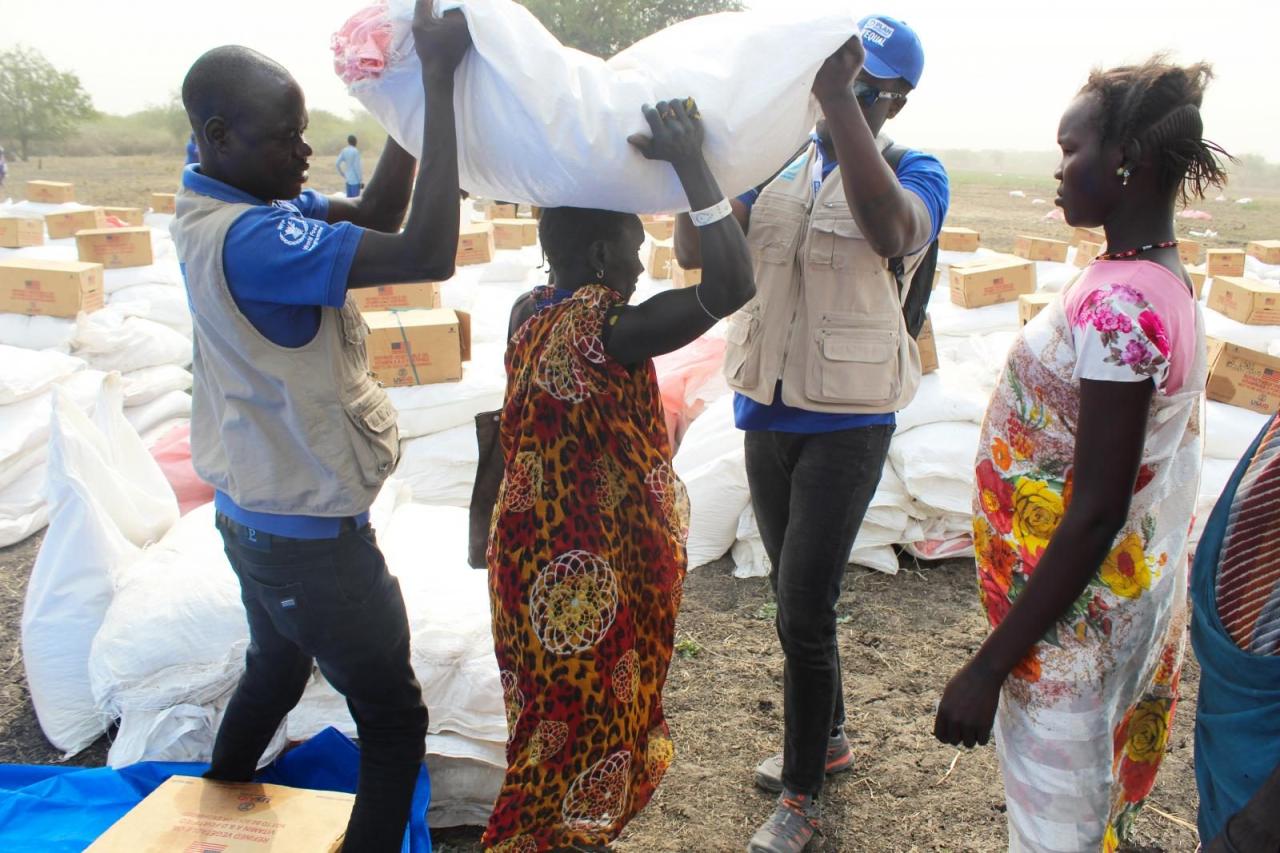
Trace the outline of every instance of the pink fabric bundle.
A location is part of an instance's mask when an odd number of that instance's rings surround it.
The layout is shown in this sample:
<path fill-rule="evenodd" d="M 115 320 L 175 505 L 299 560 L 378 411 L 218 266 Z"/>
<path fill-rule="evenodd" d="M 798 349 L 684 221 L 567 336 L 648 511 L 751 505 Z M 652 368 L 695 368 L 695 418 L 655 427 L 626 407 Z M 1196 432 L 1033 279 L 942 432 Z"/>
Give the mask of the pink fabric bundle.
<path fill-rule="evenodd" d="M 665 413 L 666 424 L 674 451 L 691 422 L 700 414 L 705 405 L 703 400 L 690 398 L 721 370 L 726 344 L 724 339 L 704 336 L 677 351 L 655 358 L 654 362 Z"/>
<path fill-rule="evenodd" d="M 378 78 L 385 69 L 389 52 L 392 28 L 386 5 L 381 2 L 361 10 L 347 20 L 331 39 L 335 70 L 339 77 L 348 85 L 362 80 Z"/>
<path fill-rule="evenodd" d="M 174 428 L 159 439 L 150 451 L 173 490 L 178 501 L 180 514 L 184 515 L 196 508 L 214 500 L 214 491 L 212 487 L 200 479 L 193 467 L 190 444 L 190 424 L 185 424 Z"/>

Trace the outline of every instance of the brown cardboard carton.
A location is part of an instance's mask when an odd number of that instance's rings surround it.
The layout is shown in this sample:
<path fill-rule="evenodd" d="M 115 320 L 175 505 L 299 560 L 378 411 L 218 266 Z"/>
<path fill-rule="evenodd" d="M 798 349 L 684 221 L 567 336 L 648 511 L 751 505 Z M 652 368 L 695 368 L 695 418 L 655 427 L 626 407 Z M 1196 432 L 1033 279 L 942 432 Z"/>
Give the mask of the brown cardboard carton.
<path fill-rule="evenodd" d="M 518 205 L 514 204 L 507 204 L 489 203 L 484 206 L 483 211 L 484 215 L 487 220 L 494 221 L 501 219 L 513 219 L 517 217 L 518 211 Z"/>
<path fill-rule="evenodd" d="M 943 251 L 966 252 L 977 252 L 981 242 L 980 233 L 972 229 L 955 227 L 943 227 L 939 234 L 939 249 Z"/>
<path fill-rule="evenodd" d="M 176 194 L 172 193 L 151 193 L 150 198 L 151 207 L 154 213 L 161 214 L 175 214 Z"/>
<path fill-rule="evenodd" d="M 1210 249 L 1207 253 L 1207 272 L 1208 276 L 1215 279 L 1221 276 L 1236 277 L 1245 275 L 1245 251 L 1236 249 Z"/>
<path fill-rule="evenodd" d="M 354 801 L 354 794 L 307 790 L 261 783 L 226 783 L 185 776 L 172 776 L 86 848 L 86 853 L 274 853 L 278 851 L 310 851 L 332 853 L 340 849 Z"/>
<path fill-rule="evenodd" d="M 494 225 L 488 222 L 462 225 L 460 228 L 458 248 L 456 258 L 456 265 L 462 266 L 493 262 L 495 252 Z"/>
<path fill-rule="evenodd" d="M 1263 414 L 1274 414 L 1280 407 L 1280 358 L 1226 342 L 1209 339 L 1209 374 L 1206 393 L 1208 399 L 1248 409 Z"/>
<path fill-rule="evenodd" d="M 1208 302 L 1210 308 L 1238 322 L 1253 325 L 1280 325 L 1280 287 L 1273 283 L 1240 277 L 1215 276 Z"/>
<path fill-rule="evenodd" d="M 1024 235 L 1020 235 L 1016 239 L 1013 255 L 1032 261 L 1043 261 L 1065 263 L 1069 244 L 1063 241 Z"/>
<path fill-rule="evenodd" d="M 106 229 L 108 225 L 105 212 L 102 208 L 90 208 L 83 210 L 45 215 L 45 223 L 50 239 L 57 240 L 70 238 L 75 236 L 78 231 L 87 230 Z"/>
<path fill-rule="evenodd" d="M 74 185 L 70 183 L 39 180 L 28 180 L 26 184 L 26 197 L 28 201 L 51 204 L 58 204 L 72 202 L 76 199 Z"/>
<path fill-rule="evenodd" d="M 441 288 L 439 282 L 414 282 L 356 288 L 348 290 L 362 313 L 381 311 L 387 311 L 417 309 L 436 309 L 442 307 Z"/>
<path fill-rule="evenodd" d="M 142 208 L 126 207 L 104 207 L 103 210 L 106 215 L 116 219 L 127 226 L 140 227 L 145 224 L 145 212 Z"/>
<path fill-rule="evenodd" d="M 683 288 L 695 286 L 700 284 L 702 280 L 702 268 L 697 268 L 687 269 L 683 267 L 676 261 L 672 261 L 669 265 L 673 286 L 677 288 Z"/>
<path fill-rule="evenodd" d="M 43 220 L 36 218 L 8 217 L 0 217 L 0 248 L 13 249 L 43 245 L 45 229 Z"/>
<path fill-rule="evenodd" d="M 667 215 L 641 217 L 644 230 L 655 240 L 670 240 L 674 237 L 675 217 Z"/>
<path fill-rule="evenodd" d="M 461 380 L 463 373 L 462 363 L 470 359 L 470 316 L 448 309 L 411 309 L 403 311 L 372 312 L 364 316 L 370 332 L 365 342 L 370 370 L 382 385 L 396 387 L 432 384 Z"/>
<path fill-rule="evenodd" d="M 654 239 L 651 244 L 647 270 L 650 277 L 656 280 L 666 280 L 672 277 L 671 267 L 675 265 L 674 244 L 673 239 Z"/>
<path fill-rule="evenodd" d="M 1204 246 L 1197 241 L 1189 239 L 1180 239 L 1178 243 L 1178 250 L 1180 261 L 1185 266 L 1191 266 L 1198 265 L 1203 262 L 1204 256 Z"/>
<path fill-rule="evenodd" d="M 1076 247 L 1076 253 L 1074 259 L 1074 264 L 1076 267 L 1083 268 L 1093 261 L 1103 250 L 1104 244 L 1087 241 L 1081 241 Z"/>
<path fill-rule="evenodd" d="M 949 274 L 951 297 L 953 303 L 965 308 L 976 308 L 1015 301 L 1020 295 L 1035 292 L 1036 286 L 1035 265 L 1030 261 L 1006 255 L 997 256 L 950 267 Z"/>
<path fill-rule="evenodd" d="M 145 227 L 88 229 L 75 234 L 80 261 L 101 263 L 108 269 L 145 266 L 153 264 L 151 230 Z"/>
<path fill-rule="evenodd" d="M 1056 295 L 1052 293 L 1032 293 L 1019 296 L 1019 317 L 1020 325 L 1024 326 L 1036 316 L 1048 305 L 1052 302 Z"/>
<path fill-rule="evenodd" d="M 1194 295 L 1197 300 L 1201 300 L 1203 293 L 1203 289 L 1206 282 L 1207 276 L 1203 269 L 1199 270 L 1188 269 L 1187 272 L 1192 284 Z"/>
<path fill-rule="evenodd" d="M 1271 265 L 1280 265 L 1280 240 L 1250 241 L 1245 248 L 1247 253 L 1263 263 Z"/>
<path fill-rule="evenodd" d="M 527 218 L 511 218 L 509 219 L 496 219 L 492 222 L 494 233 L 495 246 L 499 250 L 518 250 L 524 247 L 536 245 L 538 240 L 538 224 L 535 220 Z"/>
<path fill-rule="evenodd" d="M 1106 244 L 1105 233 L 1102 229 L 1093 229 L 1081 227 L 1075 227 L 1069 244 L 1074 247 L 1079 245 L 1082 242 L 1088 242 L 1102 245 Z"/>
<path fill-rule="evenodd" d="M 104 307 L 103 265 L 91 263 L 27 259 L 0 260 L 0 312 L 14 313 L 38 316 L 73 317 L 81 311 L 93 311 Z"/>
<path fill-rule="evenodd" d="M 926 319 L 917 338 L 917 344 L 920 356 L 922 376 L 937 371 L 939 365 L 935 339 L 930 318 L 926 316 Z"/>

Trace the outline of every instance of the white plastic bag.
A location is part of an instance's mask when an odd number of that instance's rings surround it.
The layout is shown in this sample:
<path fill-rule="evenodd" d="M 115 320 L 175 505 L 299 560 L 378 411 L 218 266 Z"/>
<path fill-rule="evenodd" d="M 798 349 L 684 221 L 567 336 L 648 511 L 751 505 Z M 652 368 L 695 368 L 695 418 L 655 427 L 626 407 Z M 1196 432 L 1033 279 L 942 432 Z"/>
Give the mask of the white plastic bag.
<path fill-rule="evenodd" d="M 45 391 L 54 382 L 67 377 L 86 366 L 83 360 L 54 352 L 31 350 L 0 343 L 0 406 L 6 405 L 35 396 Z"/>
<path fill-rule="evenodd" d="M 446 0 L 440 8 L 462 7 L 475 45 L 458 70 L 456 96 L 461 184 L 474 194 L 552 207 L 569 205 L 637 212 L 687 210 L 687 199 L 669 165 L 647 161 L 625 141 L 630 134 L 648 130 L 640 105 L 688 95 L 696 99 L 706 123 L 706 156 L 723 190 L 731 197 L 767 179 L 803 144 L 818 114 L 809 90 L 821 64 L 858 30 L 852 8 L 833 6 L 829 12 L 793 5 L 775 15 L 758 12 L 711 15 L 680 23 L 640 42 L 607 61 L 561 46 L 527 10 L 509 0 Z M 392 28 L 390 57 L 380 78 L 353 82 L 351 92 L 410 153 L 420 152 L 425 100 L 410 28 L 414 4 L 411 0 L 389 0 L 387 6 Z"/>
<path fill-rule="evenodd" d="M 126 373 L 152 366 L 167 365 L 188 366 L 192 361 L 192 344 L 190 340 L 168 326 L 138 317 L 124 315 L 123 310 L 107 308 L 90 314 L 81 314 L 78 319 L 78 327 L 73 344 L 73 354 L 86 360 L 91 367 L 99 370 Z"/>

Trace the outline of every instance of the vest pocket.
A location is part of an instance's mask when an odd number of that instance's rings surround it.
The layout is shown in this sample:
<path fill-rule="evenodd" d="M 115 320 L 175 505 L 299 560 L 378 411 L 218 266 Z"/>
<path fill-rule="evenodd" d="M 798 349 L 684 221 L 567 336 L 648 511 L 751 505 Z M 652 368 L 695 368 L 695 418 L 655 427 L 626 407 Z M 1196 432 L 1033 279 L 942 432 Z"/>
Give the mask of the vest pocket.
<path fill-rule="evenodd" d="M 352 297 L 348 294 L 348 299 L 340 311 L 342 325 L 343 337 L 348 346 L 362 347 L 370 329 L 365 322 Z"/>
<path fill-rule="evenodd" d="M 812 223 L 809 241 L 808 260 L 810 264 L 842 269 L 852 266 L 853 255 L 856 250 L 852 241 L 860 241 L 864 239 L 855 221 L 851 218 L 815 218 Z"/>
<path fill-rule="evenodd" d="M 899 349 L 898 332 L 879 329 L 861 329 L 832 326 L 815 330 L 814 351 L 810 359 L 806 380 L 806 397 L 817 402 L 871 406 L 889 405 L 897 398 L 899 391 Z"/>
<path fill-rule="evenodd" d="M 397 424 L 397 412 L 383 389 L 369 381 L 366 388 L 356 397 L 345 405 L 345 410 L 354 429 L 353 444 L 363 483 L 370 486 L 380 486 L 394 470 L 399 458 L 399 436 Z"/>
<path fill-rule="evenodd" d="M 758 302 L 753 308 L 737 312 L 729 318 L 726 334 L 726 346 L 724 372 L 727 379 L 737 387 L 752 387 L 757 384 L 760 371 L 760 349 L 754 340 L 760 323 Z"/>

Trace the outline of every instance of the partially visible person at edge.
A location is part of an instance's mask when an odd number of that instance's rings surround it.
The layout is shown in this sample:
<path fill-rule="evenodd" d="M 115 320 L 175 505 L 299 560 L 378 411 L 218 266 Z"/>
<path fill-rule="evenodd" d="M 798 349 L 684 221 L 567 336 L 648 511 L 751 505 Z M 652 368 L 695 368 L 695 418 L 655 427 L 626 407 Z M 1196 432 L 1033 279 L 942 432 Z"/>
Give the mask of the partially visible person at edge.
<path fill-rule="evenodd" d="M 349 135 L 347 139 L 347 145 L 340 153 L 336 162 L 337 171 L 343 176 L 345 182 L 346 196 L 350 198 L 358 198 L 363 187 L 363 177 L 361 155 L 357 145 L 357 136 Z"/>
<path fill-rule="evenodd" d="M 949 180 L 936 158 L 908 149 L 894 167 L 885 159 L 893 143 L 882 131 L 886 122 L 899 114 L 920 79 L 925 56 L 917 34 L 899 19 L 878 15 L 861 20 L 862 33 L 825 62 L 812 87 L 824 114 L 810 145 L 769 184 L 734 201 L 735 216 L 747 234 L 757 272 L 758 298 L 730 319 L 724 372 L 735 392 L 736 425 L 745 431 L 746 466 L 755 516 L 772 566 L 770 580 L 777 598 L 777 630 L 784 654 L 784 738 L 782 754 L 765 759 L 754 772 L 757 786 L 781 795 L 774 813 L 751 839 L 749 851 L 780 853 L 803 850 L 819 825 L 819 801 L 826 775 L 851 769 L 854 757 L 844 732 L 845 712 L 836 635 L 836 605 L 852 546 L 880 479 L 898 411 L 912 399 L 920 379 L 919 351 L 904 322 L 901 291 L 888 259 L 903 258 L 907 282 L 944 221 L 949 202 Z M 686 216 L 677 223 L 676 252 L 682 266 L 700 266 L 699 237 Z"/>
<path fill-rule="evenodd" d="M 4 148 L 0 146 L 0 189 L 3 188 L 7 174 L 7 165 Z"/>
<path fill-rule="evenodd" d="M 1094 71 L 1059 122 L 1058 203 L 1070 225 L 1105 229 L 1107 249 L 1051 304 L 1021 331 L 987 411 L 977 458 L 974 533 L 981 603 L 993 630 L 978 652 L 945 686 L 934 734 L 948 744 L 986 743 L 993 728 L 1005 785 L 1010 849 L 1017 851 L 1114 851 L 1128 837 L 1164 756 L 1176 700 L 1187 627 L 1188 534 L 1197 498 L 1206 364 L 1203 319 L 1175 245 L 1174 206 L 1226 180 L 1215 145 L 1204 141 L 1200 105 L 1211 71 L 1205 64 L 1181 68 L 1156 57 L 1142 65 Z"/>
<path fill-rule="evenodd" d="M 186 154 L 185 165 L 189 166 L 200 163 L 199 151 L 194 132 L 190 134 L 188 142 L 186 145 Z"/>
<path fill-rule="evenodd" d="M 403 280 L 445 280 L 452 275 L 458 238 L 458 172 L 453 105 L 454 70 L 471 43 L 464 20 L 457 13 L 436 19 L 428 2 L 418 2 L 413 28 L 427 100 L 435 106 L 424 118 L 424 161 L 414 184 L 415 159 L 389 139 L 368 193 L 356 203 L 302 191 L 312 150 L 304 138 L 308 118 L 302 91 L 284 68 L 246 47 L 217 47 L 196 60 L 183 83 L 183 99 L 200 147 L 200 164 L 186 168 L 171 229 L 181 258 L 194 322 L 192 447 L 195 470 L 215 488 L 216 522 L 240 585 L 250 634 L 243 675 L 230 700 L 215 740 L 209 778 L 248 781 L 284 718 L 299 700 L 315 665 L 347 700 L 361 745 L 358 789 L 342 848 L 349 853 L 399 852 L 422 760 L 428 717 L 410 662 L 410 634 L 401 592 L 377 545 L 367 510 L 399 459 L 396 411 L 367 370 L 364 323 L 349 290 Z"/>
<path fill-rule="evenodd" d="M 1241 460 L 1208 521 L 1196 551 L 1192 574 L 1192 641 L 1201 670 L 1195 739 L 1195 769 L 1199 792 L 1199 834 L 1207 853 L 1272 853 L 1280 849 L 1280 555 L 1274 546 L 1280 535 L 1280 416 L 1272 416 Z"/>
<path fill-rule="evenodd" d="M 531 299 L 518 301 L 512 323 L 518 328 L 506 354 L 508 382 L 500 428 L 505 472 L 493 518 L 488 554 L 494 641 L 509 722 L 508 770 L 482 842 L 489 851 L 605 850 L 650 799 L 675 754 L 663 712 L 662 697 L 686 567 L 689 503 L 683 484 L 677 479 L 652 358 L 691 343 L 755 293 L 747 245 L 702 154 L 703 129 L 695 105 L 676 101 L 643 108 L 653 134 L 629 140 L 649 159 L 670 162 L 702 224 L 704 281 L 694 288 L 666 291 L 634 307 L 628 305 L 643 267 L 638 254 L 645 235 L 638 216 L 568 207 L 543 210 L 538 230 L 555 283 L 535 290 Z"/>

